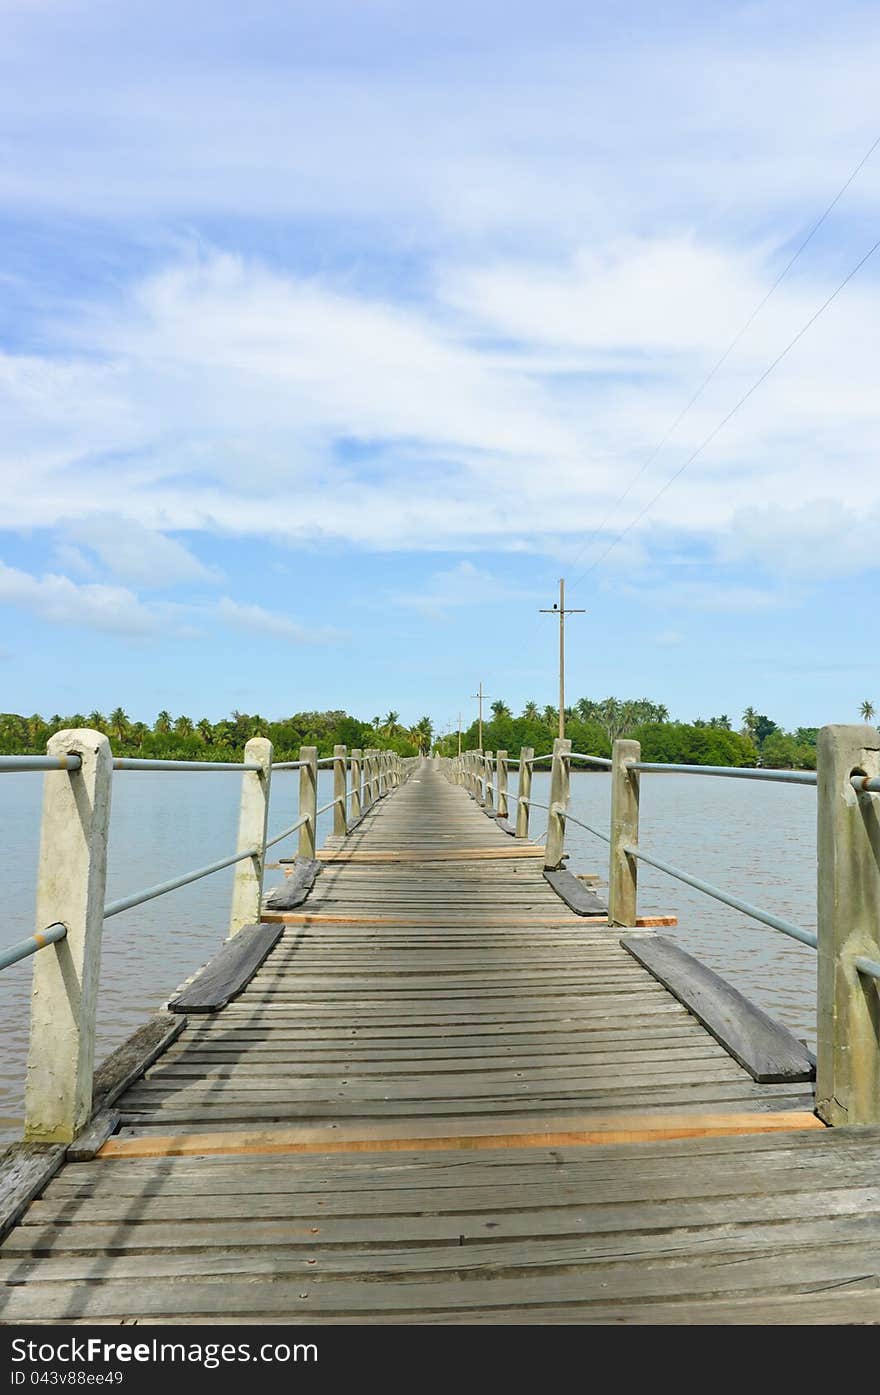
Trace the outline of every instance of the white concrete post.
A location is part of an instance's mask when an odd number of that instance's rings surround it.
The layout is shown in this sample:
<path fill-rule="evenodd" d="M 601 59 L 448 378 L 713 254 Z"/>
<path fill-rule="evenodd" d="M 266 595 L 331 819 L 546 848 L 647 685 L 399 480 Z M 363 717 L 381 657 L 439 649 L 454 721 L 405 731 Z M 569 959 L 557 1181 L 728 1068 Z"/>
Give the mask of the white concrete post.
<path fill-rule="evenodd" d="M 569 795 L 569 761 L 567 757 L 571 750 L 571 739 L 555 738 L 553 748 L 548 819 L 544 866 L 546 871 L 560 868 L 564 854 L 565 820 Z"/>
<path fill-rule="evenodd" d="M 347 747 L 343 744 L 335 744 L 334 749 L 333 780 L 333 791 L 334 799 L 341 802 L 334 803 L 333 812 L 333 834 L 344 837 L 347 833 Z"/>
<path fill-rule="evenodd" d="M 351 753 L 351 785 L 352 789 L 351 808 L 351 821 L 353 822 L 361 817 L 362 812 L 361 791 L 361 777 L 363 754 L 362 749 L 353 749 Z"/>
<path fill-rule="evenodd" d="M 313 860 L 316 855 L 317 768 L 317 748 L 312 746 L 302 746 L 300 750 L 299 760 L 306 763 L 300 767 L 299 816 L 308 815 L 307 821 L 299 827 L 299 856 Z"/>
<path fill-rule="evenodd" d="M 39 951 L 34 957 L 29 1054 L 25 1098 L 25 1139 L 32 1142 L 61 1143 L 72 1141 L 91 1114 L 97 1001 L 106 882 L 107 842 L 111 802 L 112 756 L 107 736 L 90 729 L 58 731 L 46 744 L 49 756 L 79 755 L 80 770 L 47 772 L 44 779 L 36 906 L 36 933 L 58 922 L 66 926 L 66 938 Z"/>
<path fill-rule="evenodd" d="M 527 839 L 529 832 L 530 802 L 531 795 L 532 773 L 533 768 L 531 762 L 534 756 L 534 749 L 530 747 L 521 748 L 517 795 L 516 838 L 521 839 Z"/>
<path fill-rule="evenodd" d="M 488 813 L 492 814 L 494 811 L 494 801 L 493 780 L 494 771 L 493 766 L 493 751 L 486 751 L 484 758 L 485 780 L 485 808 Z"/>
<path fill-rule="evenodd" d="M 628 739 L 618 739 L 612 745 L 612 770 L 609 887 L 609 923 L 616 926 L 635 926 L 637 913 L 637 860 L 622 850 L 626 844 L 638 846 L 639 834 L 639 774 L 628 769 L 628 763 L 640 760 L 640 742 Z"/>
<path fill-rule="evenodd" d="M 262 896 L 273 747 L 271 742 L 264 738 L 253 738 L 245 744 L 244 762 L 260 764 L 260 771 L 243 771 L 238 832 L 237 852 L 251 846 L 259 850 L 252 858 L 235 864 L 229 936 L 234 936 L 245 926 L 259 922 L 262 908 Z"/>
<path fill-rule="evenodd" d="M 818 1115 L 831 1125 L 863 1125 L 880 1123 L 880 994 L 876 978 L 861 975 L 853 962 L 857 956 L 880 962 L 880 795 L 856 792 L 851 783 L 852 775 L 880 776 L 880 738 L 875 728 L 865 725 L 823 727 L 817 742 L 818 803 L 818 1031 L 816 1106 Z"/>
<path fill-rule="evenodd" d="M 498 818 L 508 819 L 508 751 L 499 749 L 496 754 L 496 806 Z"/>

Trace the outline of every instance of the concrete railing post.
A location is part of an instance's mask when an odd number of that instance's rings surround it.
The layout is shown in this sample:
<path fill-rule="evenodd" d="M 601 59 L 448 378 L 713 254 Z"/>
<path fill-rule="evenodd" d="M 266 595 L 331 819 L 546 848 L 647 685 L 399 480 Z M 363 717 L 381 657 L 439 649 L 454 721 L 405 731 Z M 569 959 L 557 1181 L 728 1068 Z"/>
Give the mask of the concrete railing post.
<path fill-rule="evenodd" d="M 494 774 L 493 765 L 493 751 L 486 751 L 484 757 L 485 783 L 485 793 L 484 806 L 487 813 L 494 814 L 494 799 L 493 778 Z"/>
<path fill-rule="evenodd" d="M 260 771 L 243 771 L 238 831 L 237 852 L 251 846 L 257 850 L 252 858 L 235 864 L 229 936 L 235 936 L 244 926 L 259 922 L 262 908 L 262 896 L 273 747 L 271 742 L 264 738 L 253 738 L 245 744 L 244 762 L 260 764 Z"/>
<path fill-rule="evenodd" d="M 628 739 L 618 739 L 613 743 L 612 760 L 609 889 L 609 923 L 616 926 L 635 926 L 637 911 L 637 860 L 623 851 L 626 844 L 637 846 L 639 838 L 639 774 L 628 768 L 629 763 L 640 760 L 640 742 Z"/>
<path fill-rule="evenodd" d="M 47 743 L 49 756 L 79 755 L 82 764 L 78 770 L 47 772 L 44 780 L 35 926 L 38 933 L 59 922 L 67 928 L 66 938 L 39 951 L 34 958 L 30 1035 L 25 1104 L 25 1140 L 35 1142 L 70 1142 L 91 1116 L 96 1016 L 105 899 L 107 843 L 111 801 L 112 757 L 107 737 L 90 729 L 58 731 Z"/>
<path fill-rule="evenodd" d="M 555 738 L 554 742 L 549 802 L 548 823 L 544 864 L 545 870 L 557 870 L 560 866 L 564 855 L 565 821 L 569 795 L 569 761 L 567 757 L 571 750 L 570 739 Z"/>
<path fill-rule="evenodd" d="M 499 818 L 507 819 L 508 815 L 508 751 L 499 749 L 496 753 L 496 811 Z"/>
<path fill-rule="evenodd" d="M 361 817 L 362 810 L 361 795 L 361 776 L 363 753 L 362 749 L 353 749 L 351 753 L 351 787 L 352 793 L 351 802 L 351 821 L 353 822 Z"/>
<path fill-rule="evenodd" d="M 333 795 L 336 802 L 333 808 L 333 834 L 339 836 L 347 836 L 347 747 L 343 744 L 335 744 L 334 749 L 333 778 Z"/>
<path fill-rule="evenodd" d="M 531 762 L 534 756 L 534 749 L 530 747 L 522 747 L 520 754 L 520 761 L 517 794 L 516 837 L 520 839 L 528 839 L 532 777 L 533 768 Z"/>
<path fill-rule="evenodd" d="M 876 978 L 861 975 L 854 961 L 858 956 L 880 962 L 880 796 L 855 791 L 850 780 L 853 774 L 880 776 L 880 737 L 873 726 L 824 726 L 817 742 L 818 807 L 818 1038 L 816 1100 L 817 1114 L 831 1125 L 880 1123 L 880 995 Z"/>
<path fill-rule="evenodd" d="M 302 746 L 300 750 L 299 760 L 305 763 L 300 767 L 299 816 L 308 816 L 306 822 L 300 826 L 298 852 L 301 857 L 314 859 L 316 855 L 317 768 L 317 748 L 312 746 Z"/>

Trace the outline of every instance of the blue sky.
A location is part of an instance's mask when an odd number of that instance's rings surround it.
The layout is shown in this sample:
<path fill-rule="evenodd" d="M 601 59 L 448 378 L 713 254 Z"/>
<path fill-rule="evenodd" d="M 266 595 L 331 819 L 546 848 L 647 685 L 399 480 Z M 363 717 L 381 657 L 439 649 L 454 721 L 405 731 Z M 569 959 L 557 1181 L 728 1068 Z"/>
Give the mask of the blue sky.
<path fill-rule="evenodd" d="M 570 622 L 569 695 L 650 696 L 684 718 L 757 707 L 789 726 L 855 719 L 862 698 L 880 699 L 873 645 L 880 510 L 878 355 L 880 259 L 868 265 L 717 439 L 609 553 L 607 549 L 878 236 L 880 151 L 866 166 L 701 398 L 620 503 L 616 502 L 880 129 L 875 93 L 880 44 L 873 5 L 600 4 L 373 0 L 254 4 L 0 0 L 0 573 L 2 709 L 50 713 L 116 706 L 149 721 L 161 707 L 217 718 L 235 707 L 274 716 L 313 706 L 432 717 L 440 728 L 473 715 L 476 684 L 513 705 L 554 700 L 556 635 L 546 607 L 562 573 L 584 614 Z"/>

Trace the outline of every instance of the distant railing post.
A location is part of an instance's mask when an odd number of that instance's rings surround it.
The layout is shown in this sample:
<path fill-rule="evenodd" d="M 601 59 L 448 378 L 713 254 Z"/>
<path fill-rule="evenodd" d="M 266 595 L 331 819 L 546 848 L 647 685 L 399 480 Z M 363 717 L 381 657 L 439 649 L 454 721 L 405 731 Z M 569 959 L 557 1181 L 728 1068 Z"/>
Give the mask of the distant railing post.
<path fill-rule="evenodd" d="M 317 769 L 317 748 L 312 746 L 302 746 L 300 750 L 299 760 L 304 762 L 300 769 L 299 814 L 307 817 L 305 822 L 299 827 L 299 856 L 313 860 L 316 854 Z"/>
<path fill-rule="evenodd" d="M 333 794 L 336 801 L 333 808 L 333 833 L 337 836 L 346 836 L 347 830 L 347 747 L 343 744 L 336 744 L 334 748 L 333 781 Z"/>
<path fill-rule="evenodd" d="M 529 831 L 530 805 L 532 777 L 532 766 L 531 762 L 534 756 L 534 749 L 530 747 L 522 747 L 520 754 L 520 759 L 517 795 L 516 838 L 521 839 L 528 839 Z"/>
<path fill-rule="evenodd" d="M 817 742 L 818 805 L 818 1038 L 816 1100 L 817 1114 L 831 1125 L 880 1123 L 880 996 L 877 979 L 861 975 L 854 961 L 858 956 L 880 962 L 880 797 L 855 791 L 850 781 L 853 774 L 880 776 L 880 740 L 876 728 L 860 725 L 823 727 Z"/>
<path fill-rule="evenodd" d="M 507 819 L 508 815 L 508 751 L 499 749 L 496 753 L 496 811 L 499 818 Z"/>
<path fill-rule="evenodd" d="M 486 751 L 484 758 L 485 780 L 485 793 L 484 806 L 488 814 L 494 813 L 493 769 L 493 751 Z"/>
<path fill-rule="evenodd" d="M 252 847 L 258 850 L 252 858 L 235 864 L 229 936 L 234 936 L 245 926 L 259 922 L 262 908 L 262 895 L 273 746 L 266 738 L 253 738 L 246 743 L 244 750 L 244 762 L 260 764 L 260 771 L 243 771 L 238 832 L 237 851 Z"/>
<path fill-rule="evenodd" d="M 353 749 L 351 753 L 351 821 L 353 822 L 361 817 L 362 810 L 361 799 L 361 773 L 363 754 L 362 749 Z"/>
<path fill-rule="evenodd" d="M 564 855 L 565 821 L 569 795 L 569 761 L 567 757 L 571 750 L 571 743 L 569 739 L 556 738 L 554 742 L 549 802 L 548 825 L 546 840 L 544 870 L 555 870 L 560 867 Z"/>
<path fill-rule="evenodd" d="M 618 739 L 613 743 L 612 758 L 609 894 L 609 923 L 618 926 L 635 926 L 637 911 L 637 860 L 623 851 L 626 844 L 637 846 L 639 837 L 639 774 L 628 768 L 629 762 L 637 762 L 640 758 L 640 742 L 627 739 Z"/>
<path fill-rule="evenodd" d="M 81 765 L 77 771 L 50 771 L 44 779 L 36 906 L 36 933 L 60 922 L 67 928 L 66 937 L 34 955 L 30 1035 L 25 1104 L 25 1140 L 33 1142 L 70 1142 L 91 1116 L 96 1014 L 106 882 L 106 858 L 111 796 L 112 756 L 107 736 L 89 729 L 57 732 L 46 745 L 49 756 L 80 755 Z"/>

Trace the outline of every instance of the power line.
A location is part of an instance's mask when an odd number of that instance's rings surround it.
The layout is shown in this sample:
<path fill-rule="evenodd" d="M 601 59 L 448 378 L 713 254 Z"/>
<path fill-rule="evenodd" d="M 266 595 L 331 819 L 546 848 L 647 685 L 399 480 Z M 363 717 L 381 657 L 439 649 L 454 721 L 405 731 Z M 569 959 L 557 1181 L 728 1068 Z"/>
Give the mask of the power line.
<path fill-rule="evenodd" d="M 601 523 L 594 528 L 569 565 L 574 567 L 594 540 L 602 533 L 615 512 L 660 453 L 685 417 L 717 374 L 789 272 L 880 143 L 879 135 L 846 179 L 779 274 L 682 409 L 621 494 L 606 513 Z M 575 580 L 581 580 L 586 571 Z"/>
<path fill-rule="evenodd" d="M 827 308 L 880 247 L 879 238 L 827 298 L 808 319 L 790 341 L 683 463 L 665 482 L 650 500 L 609 544 L 596 560 L 577 577 L 573 585 L 591 573 L 609 554 L 613 549 L 650 510 L 671 485 L 675 482 L 711 442 L 806 333 Z"/>

